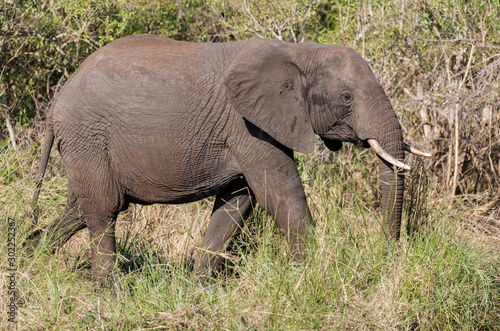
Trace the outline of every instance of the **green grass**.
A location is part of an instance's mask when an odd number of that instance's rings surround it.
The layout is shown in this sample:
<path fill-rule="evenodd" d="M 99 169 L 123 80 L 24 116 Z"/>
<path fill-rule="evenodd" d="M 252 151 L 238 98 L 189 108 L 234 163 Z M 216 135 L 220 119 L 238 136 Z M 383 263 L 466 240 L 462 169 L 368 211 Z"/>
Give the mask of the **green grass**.
<path fill-rule="evenodd" d="M 444 193 L 438 194 L 431 184 L 421 185 L 426 171 L 413 174 L 411 197 L 407 196 L 407 207 L 418 198 L 426 202 L 413 203 L 419 210 L 406 211 L 405 221 L 418 212 L 410 233 L 404 225 L 399 243 L 386 242 L 381 231 L 374 154 L 346 146 L 342 152 L 297 156 L 298 162 L 316 224 L 304 261 L 299 263 L 291 259 L 287 244 L 272 220 L 262 212 L 256 211 L 234 241 L 227 268 L 207 289 L 199 287 L 192 274 L 192 257 L 202 237 L 211 209 L 211 200 L 176 206 L 133 206 L 118 218 L 118 247 L 123 289 L 115 297 L 109 293 L 96 293 L 90 282 L 90 260 L 86 229 L 78 234 L 53 256 L 40 246 L 30 255 L 20 246 L 29 228 L 28 221 L 17 224 L 17 296 L 18 314 L 16 321 L 18 329 L 120 329 L 165 329 L 268 330 L 282 329 L 459 330 L 499 330 L 500 320 L 500 250 L 494 236 L 485 234 L 477 225 L 489 216 L 476 213 L 479 204 L 460 199 L 450 207 Z M 34 184 L 31 166 L 37 154 L 33 151 L 13 166 L 12 150 L 4 149 L 0 156 L 2 170 L 0 200 L 2 221 L 10 217 L 18 220 L 29 204 Z M 48 223 L 61 211 L 65 203 L 65 176 L 56 152 L 50 162 L 60 170 L 53 174 L 50 169 L 40 197 L 40 224 Z M 7 319 L 7 222 L 2 222 L 0 237 L 0 295 L 2 299 L 0 329 L 12 328 Z"/>

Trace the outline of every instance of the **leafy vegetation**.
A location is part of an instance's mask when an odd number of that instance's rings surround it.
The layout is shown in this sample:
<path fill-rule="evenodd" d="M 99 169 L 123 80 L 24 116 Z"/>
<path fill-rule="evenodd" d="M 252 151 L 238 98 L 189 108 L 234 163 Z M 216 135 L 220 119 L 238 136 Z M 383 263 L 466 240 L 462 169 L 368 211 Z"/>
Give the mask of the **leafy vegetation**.
<path fill-rule="evenodd" d="M 156 33 L 176 39 L 195 39 L 195 35 L 201 28 L 197 22 L 199 13 L 197 7 L 202 1 L 188 0 L 181 3 L 169 2 L 132 1 L 116 0 L 92 0 L 76 1 L 70 0 L 40 1 L 14 1 L 0 0 L 0 34 L 2 41 L 0 50 L 1 76 L 4 111 L 9 110 L 10 121 L 15 121 L 20 136 L 15 139 L 23 143 L 23 130 L 32 125 L 33 120 L 40 120 L 55 92 L 89 54 L 114 39 L 135 33 Z"/>
<path fill-rule="evenodd" d="M 429 162 L 410 157 L 413 170 L 408 174 L 402 240 L 397 244 L 386 243 L 381 233 L 375 155 L 348 145 L 335 154 L 321 147 L 318 153 L 296 157 L 317 226 L 305 262 L 292 262 L 285 241 L 268 216 L 256 211 L 227 254 L 228 266 L 206 291 L 197 285 L 191 273 L 193 254 L 199 244 L 212 208 L 210 199 L 180 206 L 133 206 L 118 219 L 119 262 L 124 284 L 117 299 L 108 293 L 95 293 L 91 283 L 87 232 L 78 234 L 53 256 L 40 246 L 30 255 L 20 247 L 29 229 L 29 223 L 16 223 L 18 329 L 146 329 L 151 328 L 184 329 L 497 329 L 500 324 L 499 182 L 500 168 L 500 2 L 496 0 L 368 0 L 294 0 L 290 1 L 202 0 L 68 0 L 22 1 L 0 0 L 0 100 L 2 104 L 0 140 L 0 216 L 19 220 L 31 199 L 45 112 L 55 92 L 91 52 L 116 38 L 137 33 L 152 33 L 188 41 L 220 42 L 256 37 L 276 38 L 293 42 L 310 41 L 351 46 L 366 58 L 389 96 L 404 129 L 405 139 L 434 153 Z M 40 200 L 40 223 L 46 224 L 56 217 L 65 205 L 66 181 L 64 166 L 58 154 L 53 152 Z M 8 222 L 2 222 L 0 233 L 0 297 L 8 298 L 7 244 Z M 0 328 L 8 329 L 6 300 L 0 304 Z"/>

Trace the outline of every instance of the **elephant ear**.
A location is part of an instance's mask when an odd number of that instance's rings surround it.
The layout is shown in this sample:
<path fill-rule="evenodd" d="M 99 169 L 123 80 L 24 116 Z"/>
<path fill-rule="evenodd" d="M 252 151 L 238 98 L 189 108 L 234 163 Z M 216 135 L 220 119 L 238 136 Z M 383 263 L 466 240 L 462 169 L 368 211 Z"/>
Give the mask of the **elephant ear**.
<path fill-rule="evenodd" d="M 225 80 L 229 101 L 238 113 L 244 118 L 264 131 L 283 145 L 299 152 L 308 153 L 314 151 L 315 141 L 315 134 L 312 127 L 305 98 L 306 93 L 305 78 L 302 72 L 294 62 L 294 45 L 285 42 L 255 39 L 248 42 L 232 62 Z"/>

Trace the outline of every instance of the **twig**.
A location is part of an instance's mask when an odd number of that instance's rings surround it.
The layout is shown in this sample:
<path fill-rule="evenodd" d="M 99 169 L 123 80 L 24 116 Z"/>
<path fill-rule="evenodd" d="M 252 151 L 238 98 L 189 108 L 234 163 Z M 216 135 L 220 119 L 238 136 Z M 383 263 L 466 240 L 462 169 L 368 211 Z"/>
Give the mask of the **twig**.
<path fill-rule="evenodd" d="M 459 117 L 458 115 L 460 106 L 457 99 L 455 107 L 455 161 L 454 168 L 453 181 L 452 196 L 454 197 L 456 192 L 455 192 L 458 184 L 457 177 L 458 179 L 459 147 Z M 468 74 L 470 70 L 473 55 L 475 51 L 475 45 L 473 44 L 471 48 L 467 65 L 465 73 L 463 79 L 460 81 L 457 92 L 458 96 L 464 84 L 468 77 Z"/>
<path fill-rule="evenodd" d="M 440 40 L 432 39 L 425 39 L 421 40 L 424 42 L 443 43 L 461 43 L 459 42 L 472 44 L 474 47 L 488 49 L 500 49 L 500 46 L 496 46 L 482 43 L 480 44 L 476 44 L 480 41 L 479 40 L 463 38 L 458 38 L 454 39 L 438 39 Z"/>
<path fill-rule="evenodd" d="M 452 197 L 456 196 L 455 195 L 456 190 L 457 186 L 458 168 L 459 148 L 459 117 L 458 115 L 460 107 L 459 103 L 457 102 L 455 106 L 455 121 L 454 119 L 455 125 L 455 152 L 454 150 L 455 156 L 454 171 L 453 176 Z M 452 201 L 454 200 L 449 200 Z"/>
<path fill-rule="evenodd" d="M 0 92 L 2 95 L 2 108 L 6 109 L 5 110 L 5 113 L 6 125 L 9 133 L 9 137 L 14 150 L 17 151 L 18 147 L 15 138 L 15 131 L 11 122 L 11 116 L 10 109 L 8 106 L 6 95 L 6 87 L 5 89 L 3 82 L 1 74 L 0 76 Z"/>

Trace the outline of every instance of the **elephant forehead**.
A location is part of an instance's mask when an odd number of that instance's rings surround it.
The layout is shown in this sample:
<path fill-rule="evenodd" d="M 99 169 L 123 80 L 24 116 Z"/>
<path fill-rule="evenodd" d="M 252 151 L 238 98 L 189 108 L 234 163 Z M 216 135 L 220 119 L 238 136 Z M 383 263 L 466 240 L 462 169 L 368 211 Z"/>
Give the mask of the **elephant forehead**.
<path fill-rule="evenodd" d="M 372 72 L 365 60 L 353 49 L 349 47 L 339 46 L 334 46 L 332 45 L 321 49 L 317 56 L 321 58 L 321 64 L 320 71 L 328 72 L 336 76 L 340 75 L 346 79 L 355 80 L 362 77 L 365 79 L 367 75 L 369 76 L 373 76 Z"/>

